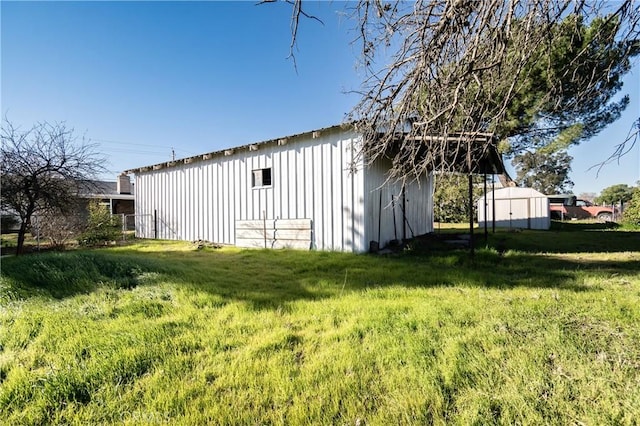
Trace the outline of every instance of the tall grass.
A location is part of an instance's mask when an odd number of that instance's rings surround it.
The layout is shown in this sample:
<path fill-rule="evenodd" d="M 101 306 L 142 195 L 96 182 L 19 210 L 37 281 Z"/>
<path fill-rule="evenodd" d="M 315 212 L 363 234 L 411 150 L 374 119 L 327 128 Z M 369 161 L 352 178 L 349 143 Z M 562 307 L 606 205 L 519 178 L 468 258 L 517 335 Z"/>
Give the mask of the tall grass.
<path fill-rule="evenodd" d="M 621 239 L 621 251 L 557 253 L 557 245 L 548 245 L 544 253 L 521 251 L 554 233 L 498 233 L 471 260 L 465 251 L 435 252 L 419 244 L 406 253 L 388 257 L 336 253 L 223 249 L 196 251 L 189 244 L 148 242 L 128 247 L 3 259 L 0 295 L 0 423 L 17 424 L 485 424 L 635 424 L 640 415 L 640 248 L 637 241 Z M 561 232 L 554 236 L 585 243 L 590 234 Z M 604 241 L 622 234 L 609 231 L 593 238 Z"/>

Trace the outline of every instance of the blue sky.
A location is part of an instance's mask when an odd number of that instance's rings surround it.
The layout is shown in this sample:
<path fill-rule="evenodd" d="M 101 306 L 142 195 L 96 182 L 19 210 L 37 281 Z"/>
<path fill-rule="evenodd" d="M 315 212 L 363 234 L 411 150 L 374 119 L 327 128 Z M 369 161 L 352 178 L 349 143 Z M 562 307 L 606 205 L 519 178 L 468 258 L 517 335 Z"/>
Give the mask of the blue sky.
<path fill-rule="evenodd" d="M 296 54 L 297 70 L 289 58 L 291 9 L 285 4 L 255 5 L 255 1 L 219 2 L 1 2 L 1 112 L 13 123 L 26 128 L 39 121 L 65 121 L 78 135 L 88 137 L 107 157 L 110 180 L 123 170 L 170 160 L 173 147 L 177 158 L 289 135 L 340 123 L 356 102 L 358 97 L 347 92 L 358 89 L 362 76 L 356 67 L 358 47 L 350 42 L 356 37 L 346 16 L 348 3 L 307 0 L 306 9 L 324 21 L 324 25 L 307 19 L 301 22 Z M 593 139 L 572 149 L 574 192 L 599 192 L 605 187 L 619 183 L 633 184 L 640 179 L 640 146 L 617 163 L 606 166 L 596 178 L 596 170 L 586 171 L 589 167 L 607 158 L 626 135 L 634 118 L 640 116 L 640 67 L 636 64 L 623 90 L 631 95 L 631 103 L 622 119 Z"/>

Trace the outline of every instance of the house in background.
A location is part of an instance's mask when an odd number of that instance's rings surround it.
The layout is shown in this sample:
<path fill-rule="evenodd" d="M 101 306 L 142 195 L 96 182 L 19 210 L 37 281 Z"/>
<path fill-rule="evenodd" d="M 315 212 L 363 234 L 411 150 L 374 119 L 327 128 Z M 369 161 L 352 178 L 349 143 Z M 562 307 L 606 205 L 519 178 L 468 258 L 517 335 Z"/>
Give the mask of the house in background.
<path fill-rule="evenodd" d="M 80 191 L 79 198 L 87 202 L 90 200 L 96 200 L 102 205 L 108 207 L 110 213 L 114 215 L 123 215 L 128 229 L 134 229 L 135 199 L 135 195 L 134 186 L 129 176 L 125 174 L 120 174 L 115 181 L 92 181 L 88 183 L 84 189 Z"/>
<path fill-rule="evenodd" d="M 85 220 L 88 215 L 87 206 L 89 201 L 96 200 L 102 205 L 106 206 L 111 214 L 123 216 L 128 229 L 133 230 L 134 226 L 135 201 L 134 188 L 129 176 L 124 173 L 118 176 L 116 181 L 102 181 L 94 180 L 82 183 L 76 200 L 71 207 L 71 211 L 66 214 L 77 215 Z M 19 227 L 20 220 L 18 215 L 14 212 L 2 210 L 1 215 L 1 233 L 16 232 Z M 34 217 L 39 217 L 37 212 Z"/>
<path fill-rule="evenodd" d="M 129 176 L 125 174 L 120 174 L 115 182 L 111 181 L 92 181 L 87 185 L 85 189 L 81 191 L 79 197 L 88 200 L 97 200 L 103 205 L 108 206 L 110 214 L 134 214 L 135 210 L 134 205 L 135 196 L 134 191 L 134 185 L 132 184 Z"/>
<path fill-rule="evenodd" d="M 387 173 L 391 166 L 391 160 L 379 160 L 369 166 L 358 153 L 362 137 L 349 125 L 339 125 L 169 162 L 128 170 L 126 174 L 135 174 L 136 237 L 184 240 L 203 240 L 245 247 L 283 247 L 354 252 L 366 252 L 371 246 L 382 247 L 394 240 L 401 240 L 433 232 L 433 177 L 431 173 L 404 186 L 387 180 Z"/>

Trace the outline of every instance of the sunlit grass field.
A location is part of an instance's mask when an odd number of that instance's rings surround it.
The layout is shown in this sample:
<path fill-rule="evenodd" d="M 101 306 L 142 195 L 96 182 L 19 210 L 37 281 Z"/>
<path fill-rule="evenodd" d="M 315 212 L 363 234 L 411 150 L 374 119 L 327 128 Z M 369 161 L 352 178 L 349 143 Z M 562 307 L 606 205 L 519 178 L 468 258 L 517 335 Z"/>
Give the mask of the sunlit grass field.
<path fill-rule="evenodd" d="M 585 226 L 575 231 L 568 227 L 547 231 L 498 232 L 478 241 L 473 259 L 465 250 L 443 250 L 426 242 L 413 244 L 400 254 L 381 256 L 317 252 L 222 249 L 198 250 L 189 243 L 146 241 L 107 249 L 36 254 L 2 259 L 0 289 L 0 424 L 241 424 L 385 425 L 396 424 L 637 424 L 640 414 L 640 234 Z"/>

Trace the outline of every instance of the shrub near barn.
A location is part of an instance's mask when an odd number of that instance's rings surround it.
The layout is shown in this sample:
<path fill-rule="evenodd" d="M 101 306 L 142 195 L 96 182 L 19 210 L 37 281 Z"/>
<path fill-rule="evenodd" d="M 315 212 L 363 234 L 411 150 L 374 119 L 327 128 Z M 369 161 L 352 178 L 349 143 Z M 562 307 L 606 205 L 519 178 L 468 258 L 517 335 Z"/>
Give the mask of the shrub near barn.
<path fill-rule="evenodd" d="M 116 215 L 111 215 L 108 208 L 97 201 L 91 201 L 88 206 L 88 218 L 86 231 L 80 236 L 79 241 L 81 245 L 89 246 L 103 244 L 116 240 L 120 237 L 122 230 L 122 223 L 120 217 Z"/>

